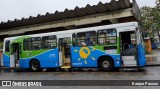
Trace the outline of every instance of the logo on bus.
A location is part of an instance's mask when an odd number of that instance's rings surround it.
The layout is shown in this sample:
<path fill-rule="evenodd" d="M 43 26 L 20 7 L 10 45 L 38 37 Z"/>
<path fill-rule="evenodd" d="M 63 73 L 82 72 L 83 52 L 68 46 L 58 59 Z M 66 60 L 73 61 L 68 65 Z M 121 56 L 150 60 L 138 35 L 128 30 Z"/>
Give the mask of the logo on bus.
<path fill-rule="evenodd" d="M 91 51 L 89 48 L 90 47 L 83 47 L 78 51 L 79 50 L 74 50 L 74 52 L 79 52 L 80 58 L 78 58 L 78 61 L 83 60 L 84 60 L 84 63 L 87 64 L 88 64 L 87 61 L 88 57 L 90 56 L 91 52 L 97 50 L 94 48 L 93 47 Z M 91 57 L 92 60 L 97 60 L 93 57 Z"/>

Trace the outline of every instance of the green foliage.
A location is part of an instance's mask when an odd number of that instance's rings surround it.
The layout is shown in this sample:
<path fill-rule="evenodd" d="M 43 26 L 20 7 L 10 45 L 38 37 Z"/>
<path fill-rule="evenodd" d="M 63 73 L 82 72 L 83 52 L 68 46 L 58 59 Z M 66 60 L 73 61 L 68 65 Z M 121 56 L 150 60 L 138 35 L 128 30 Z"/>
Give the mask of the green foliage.
<path fill-rule="evenodd" d="M 141 15 L 142 19 L 141 17 L 142 20 L 141 20 L 143 28 L 145 29 L 145 31 L 149 36 L 150 37 L 154 37 L 155 33 L 158 33 L 159 36 L 160 26 L 160 0 L 157 0 L 156 2 L 156 6 L 155 7 L 151 7 L 145 6 L 141 8 Z"/>

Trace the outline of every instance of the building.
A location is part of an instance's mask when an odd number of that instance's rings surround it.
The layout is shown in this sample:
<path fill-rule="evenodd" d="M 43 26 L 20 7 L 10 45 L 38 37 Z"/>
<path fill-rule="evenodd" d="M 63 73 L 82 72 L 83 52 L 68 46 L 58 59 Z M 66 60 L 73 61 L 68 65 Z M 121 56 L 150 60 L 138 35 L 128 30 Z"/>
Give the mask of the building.
<path fill-rule="evenodd" d="M 4 38 L 7 37 L 15 36 L 32 34 L 39 33 L 49 32 L 60 31 L 64 30 L 81 28 L 97 26 L 104 25 L 112 24 L 117 23 L 129 22 L 134 21 L 139 21 L 140 23 L 140 11 L 138 6 L 135 0 L 131 3 L 130 0 L 111 0 L 111 2 L 109 3 L 103 3 L 99 2 L 97 5 L 89 6 L 91 5 L 86 5 L 86 7 L 81 8 L 77 7 L 76 6 L 74 10 L 71 10 L 65 9 L 65 11 L 61 12 L 56 11 L 56 12 L 52 14 L 50 13 L 46 13 L 45 15 L 41 15 L 39 14 L 35 17 L 30 16 L 29 18 L 25 18 L 19 19 L 21 20 L 16 19 L 13 21 L 8 20 L 7 22 L 1 22 L 0 25 L 0 42 L 2 43 Z"/>

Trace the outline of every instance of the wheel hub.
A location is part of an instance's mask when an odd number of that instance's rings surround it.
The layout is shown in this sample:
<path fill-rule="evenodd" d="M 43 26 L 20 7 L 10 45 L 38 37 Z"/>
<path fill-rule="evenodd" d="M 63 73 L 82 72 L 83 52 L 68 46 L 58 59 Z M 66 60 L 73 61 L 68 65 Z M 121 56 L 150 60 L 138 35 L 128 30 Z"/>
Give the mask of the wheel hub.
<path fill-rule="evenodd" d="M 32 68 L 33 70 L 37 70 L 38 65 L 35 63 L 33 65 L 32 63 Z"/>
<path fill-rule="evenodd" d="M 104 68 L 108 68 L 110 64 L 109 63 L 108 61 L 104 61 L 102 64 Z"/>

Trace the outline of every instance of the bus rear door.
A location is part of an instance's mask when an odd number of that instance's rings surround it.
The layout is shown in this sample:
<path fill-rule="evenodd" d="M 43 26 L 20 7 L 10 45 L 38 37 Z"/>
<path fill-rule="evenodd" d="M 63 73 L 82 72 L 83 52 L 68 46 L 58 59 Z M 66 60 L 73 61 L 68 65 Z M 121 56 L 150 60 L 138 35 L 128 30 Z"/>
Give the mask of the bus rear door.
<path fill-rule="evenodd" d="M 21 46 L 23 46 L 19 43 L 12 43 L 11 45 L 11 49 L 10 62 L 10 67 L 19 67 L 19 62 L 21 55 Z"/>

